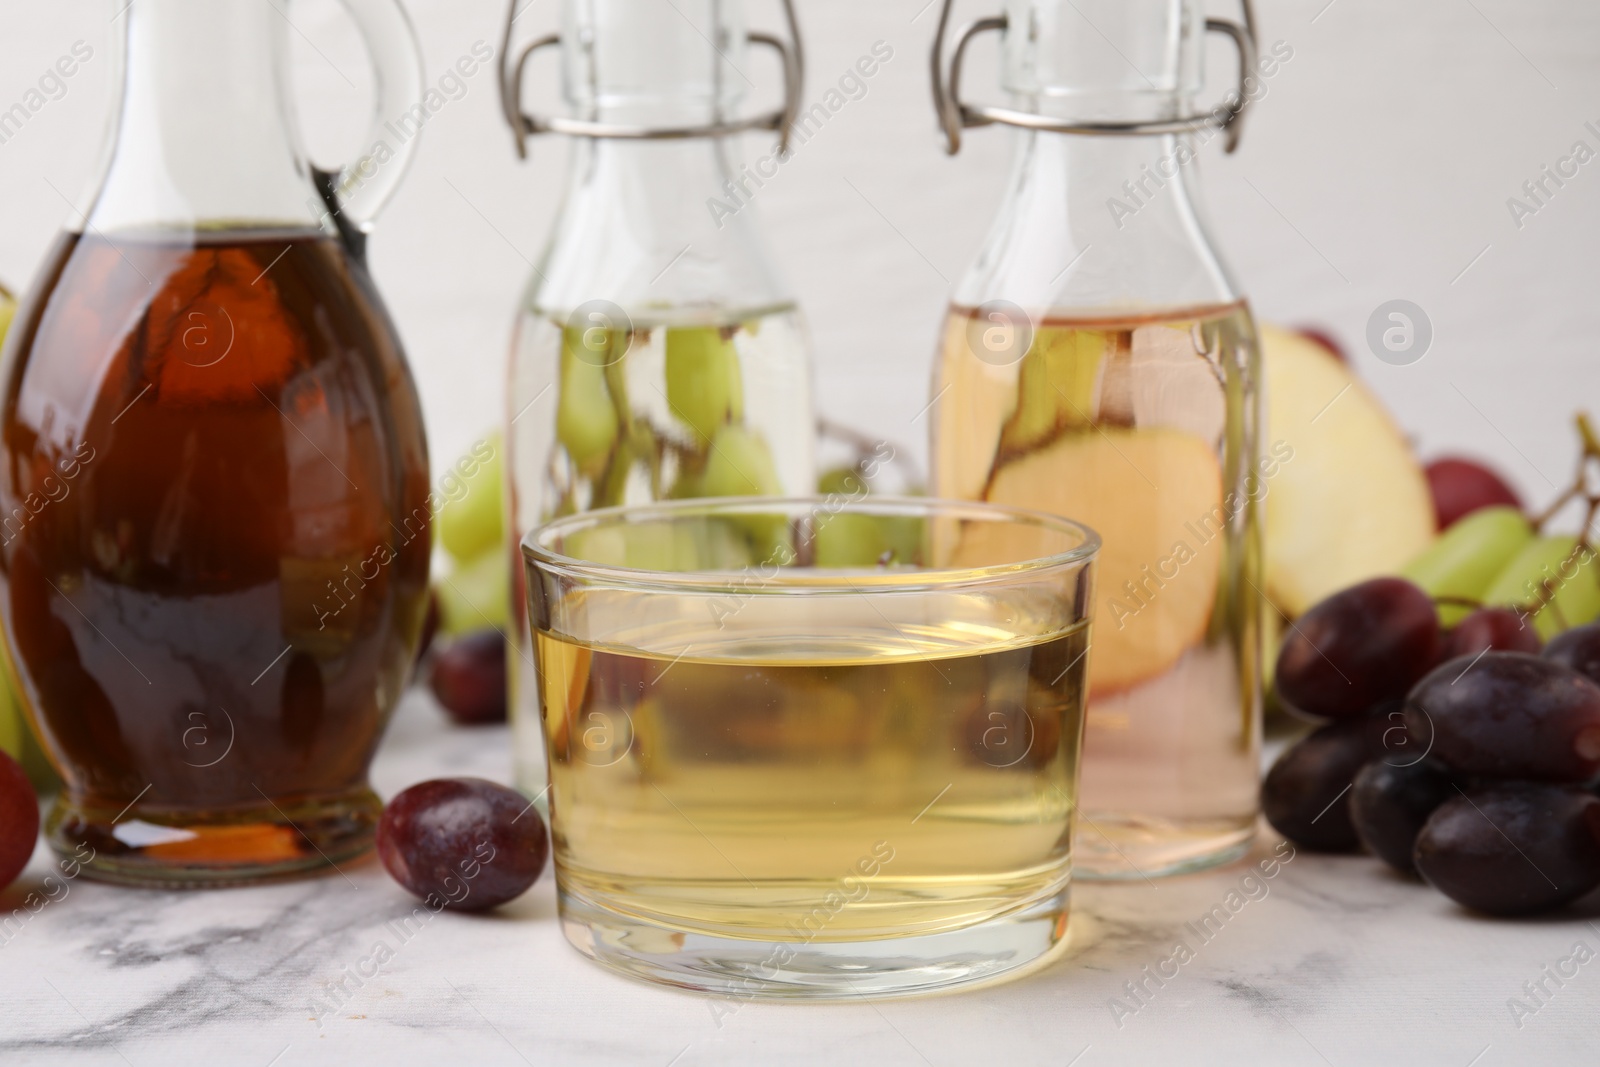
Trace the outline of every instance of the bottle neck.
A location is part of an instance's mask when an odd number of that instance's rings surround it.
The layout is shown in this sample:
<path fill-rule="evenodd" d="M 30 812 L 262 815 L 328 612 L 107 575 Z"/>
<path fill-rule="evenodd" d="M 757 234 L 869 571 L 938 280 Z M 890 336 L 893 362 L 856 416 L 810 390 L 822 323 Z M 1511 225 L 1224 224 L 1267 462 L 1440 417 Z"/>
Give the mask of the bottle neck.
<path fill-rule="evenodd" d="M 595 298 L 615 302 L 631 314 L 736 313 L 790 306 L 794 300 L 775 271 L 754 215 L 764 180 L 755 168 L 736 161 L 736 139 L 639 140 L 574 138 L 567 197 L 540 265 L 532 303 L 543 312 L 562 313 Z"/>
<path fill-rule="evenodd" d="M 1024 110 L 1080 121 L 1148 121 L 1169 119 L 1186 112 L 1203 83 L 1205 20 L 1204 5 L 1196 0 L 1005 0 L 1007 28 L 1003 36 L 1001 80 L 1006 91 L 1029 100 Z"/>
<path fill-rule="evenodd" d="M 100 230 L 169 230 L 260 226 L 313 228 L 319 212 L 314 189 L 298 149 L 283 61 L 286 42 L 283 18 L 271 3 L 219 3 L 214 0 L 137 0 L 125 9 L 119 66 L 120 94 L 115 131 L 88 225 Z"/>
<path fill-rule="evenodd" d="M 1241 299 L 1237 288 L 1212 246 L 1197 205 L 1197 154 L 1215 134 L 1210 130 L 1194 136 L 1096 137 L 1017 130 L 1018 148 L 1004 201 L 977 260 L 958 285 L 953 299 L 964 307 L 1004 299 L 1031 311 L 1096 312 L 1227 305 Z"/>
<path fill-rule="evenodd" d="M 741 98 L 751 86 L 746 72 L 747 38 L 742 0 L 674 0 L 664 3 L 641 3 L 637 0 L 566 0 L 563 6 L 563 63 L 565 96 L 575 113 L 605 121 L 653 126 L 701 124 L 737 112 Z"/>

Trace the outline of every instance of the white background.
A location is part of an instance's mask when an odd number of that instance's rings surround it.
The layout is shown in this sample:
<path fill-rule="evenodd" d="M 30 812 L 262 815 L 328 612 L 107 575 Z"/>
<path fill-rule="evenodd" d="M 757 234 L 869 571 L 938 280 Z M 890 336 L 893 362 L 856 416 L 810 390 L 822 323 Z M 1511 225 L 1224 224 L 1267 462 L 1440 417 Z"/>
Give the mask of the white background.
<path fill-rule="evenodd" d="M 1600 148 L 1583 123 L 1600 119 L 1600 5 L 1572 0 L 1260 0 L 1262 45 L 1285 40 L 1295 55 L 1270 82 L 1235 157 L 1206 149 L 1205 187 L 1216 240 L 1264 320 L 1323 325 L 1345 340 L 1367 381 L 1393 406 L 1425 457 L 1458 450 L 1492 457 L 1536 501 L 1566 480 L 1574 453 L 1569 412 L 1595 400 L 1600 312 L 1594 244 L 1600 236 L 1600 159 L 1590 164 L 1519 230 L 1505 201 L 1581 138 Z M 810 58 L 806 100 L 813 101 L 880 38 L 895 48 L 894 59 L 761 192 L 756 205 L 813 329 L 820 409 L 923 454 L 930 364 L 948 288 L 974 253 L 993 214 L 1011 145 L 1004 130 L 973 131 L 961 156 L 947 158 L 934 130 L 926 58 L 939 11 L 922 0 L 798 0 Z M 416 163 L 371 243 L 372 266 L 411 355 L 429 420 L 436 468 L 447 462 L 499 416 L 512 310 L 559 206 L 567 148 L 554 138 L 536 142 L 529 163 L 515 161 L 490 70 L 428 123 Z M 70 209 L 54 188 L 83 202 L 104 131 L 109 98 L 111 1 L 11 2 L 0 30 L 0 110 L 11 105 L 79 38 L 95 48 L 95 58 L 0 151 L 0 281 L 25 285 Z M 369 102 L 365 55 L 334 0 L 293 0 L 287 7 L 307 133 L 324 166 L 352 154 Z M 494 0 L 409 0 L 433 80 L 479 39 L 497 47 L 502 5 Z M 1365 322 L 1376 306 L 1395 297 L 1416 301 L 1434 321 L 1434 347 L 1419 364 L 1390 368 L 1364 349 Z M 556 24 L 558 0 L 536 0 L 518 23 L 523 40 Z M 988 42 L 976 46 L 968 94 L 994 96 Z M 557 108 L 550 65 L 530 82 L 530 97 Z M 1232 59 L 1221 44 L 1212 50 L 1212 87 L 1223 88 Z M 778 25 L 776 2 L 751 0 L 752 22 Z M 751 60 L 753 80 L 776 85 L 775 63 Z M 988 13 L 982 0 L 960 0 L 958 19 Z M 760 134 L 743 143 L 747 160 L 768 149 Z M 1211 13 L 1238 17 L 1225 0 L 1214 0 Z"/>

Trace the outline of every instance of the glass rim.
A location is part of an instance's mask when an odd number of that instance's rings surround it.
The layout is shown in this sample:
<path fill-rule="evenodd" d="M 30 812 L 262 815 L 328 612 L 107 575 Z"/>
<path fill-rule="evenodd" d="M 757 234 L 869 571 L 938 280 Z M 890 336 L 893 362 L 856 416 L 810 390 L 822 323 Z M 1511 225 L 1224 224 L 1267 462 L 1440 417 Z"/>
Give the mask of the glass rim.
<path fill-rule="evenodd" d="M 750 496 L 683 499 L 608 507 L 549 520 L 528 532 L 519 542 L 525 562 L 564 576 L 666 590 L 724 592 L 754 568 L 764 569 L 760 585 L 739 585 L 740 596 L 796 591 L 858 593 L 871 586 L 906 591 L 967 586 L 1067 567 L 1093 560 L 1103 545 L 1097 532 L 1083 523 L 1040 510 L 986 502 L 903 495 L 870 495 L 839 498 L 837 494 L 802 496 Z M 670 571 L 593 562 L 570 556 L 549 547 L 549 541 L 586 528 L 653 520 L 668 521 L 694 515 L 727 516 L 771 513 L 775 511 L 874 514 L 890 517 L 934 517 L 941 514 L 1052 529 L 1078 538 L 1072 548 L 1017 561 L 980 567 L 875 569 L 829 568 L 823 572 L 774 564 L 770 557 L 739 570 Z"/>

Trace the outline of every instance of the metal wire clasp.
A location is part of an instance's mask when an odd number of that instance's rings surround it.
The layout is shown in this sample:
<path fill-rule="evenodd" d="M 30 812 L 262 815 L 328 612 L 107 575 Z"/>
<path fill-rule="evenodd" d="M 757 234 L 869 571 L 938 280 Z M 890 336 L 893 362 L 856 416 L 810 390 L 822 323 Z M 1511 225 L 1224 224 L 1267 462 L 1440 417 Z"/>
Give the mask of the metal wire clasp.
<path fill-rule="evenodd" d="M 1243 116 L 1249 105 L 1247 81 L 1257 64 L 1257 36 L 1251 0 L 1241 0 L 1244 26 L 1226 19 L 1205 19 L 1206 31 L 1226 34 L 1237 48 L 1239 87 L 1236 100 L 1208 111 L 1168 120 L 1144 122 L 1069 122 L 1029 112 L 987 105 L 967 105 L 958 98 L 965 49 L 972 38 L 983 32 L 1007 30 L 1006 16 L 991 16 L 970 22 L 959 31 L 946 78 L 943 55 L 953 0 L 944 0 L 931 58 L 933 92 L 936 111 L 951 155 L 960 151 L 962 129 L 998 123 L 1042 131 L 1105 136 L 1131 136 L 1189 132 L 1214 125 L 1226 132 L 1225 150 L 1230 153 L 1237 149 Z"/>
<path fill-rule="evenodd" d="M 557 32 L 530 41 L 511 61 L 512 34 L 518 0 L 509 0 L 500 53 L 500 87 L 503 115 L 512 129 L 518 158 L 527 158 L 527 137 L 547 133 L 597 138 L 644 139 L 677 139 L 726 136 L 760 128 L 780 132 L 780 152 L 788 152 L 792 127 L 799 113 L 804 76 L 803 44 L 792 0 L 781 0 L 787 24 L 789 41 L 764 32 L 748 32 L 747 41 L 773 48 L 779 53 L 784 73 L 785 99 L 781 109 L 740 119 L 680 127 L 649 127 L 529 114 L 521 109 L 520 92 L 526 63 L 537 50 L 562 43 Z"/>

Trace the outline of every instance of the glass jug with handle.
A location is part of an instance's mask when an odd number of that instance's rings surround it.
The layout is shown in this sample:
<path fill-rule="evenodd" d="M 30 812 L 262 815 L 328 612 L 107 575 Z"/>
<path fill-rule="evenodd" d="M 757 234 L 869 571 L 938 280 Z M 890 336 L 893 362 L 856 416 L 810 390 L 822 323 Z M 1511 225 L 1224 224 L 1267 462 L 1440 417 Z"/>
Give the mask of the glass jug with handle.
<path fill-rule="evenodd" d="M 146 884 L 214 884 L 280 876 L 339 863 L 370 848 L 380 803 L 368 784 L 368 764 L 411 669 L 425 605 L 431 536 L 427 451 L 418 398 L 395 330 L 363 262 L 365 236 L 417 147 L 385 125 L 421 97 L 420 49 L 399 0 L 342 0 L 364 34 L 377 76 L 376 117 L 360 160 L 331 175 L 311 167 L 297 139 L 286 76 L 287 16 L 275 4 L 187 0 L 117 0 L 117 116 L 93 203 L 67 226 L 26 296 L 4 352 L 0 452 L 0 602 L 6 653 L 37 731 L 66 784 L 45 824 L 49 843 L 97 877 Z"/>

